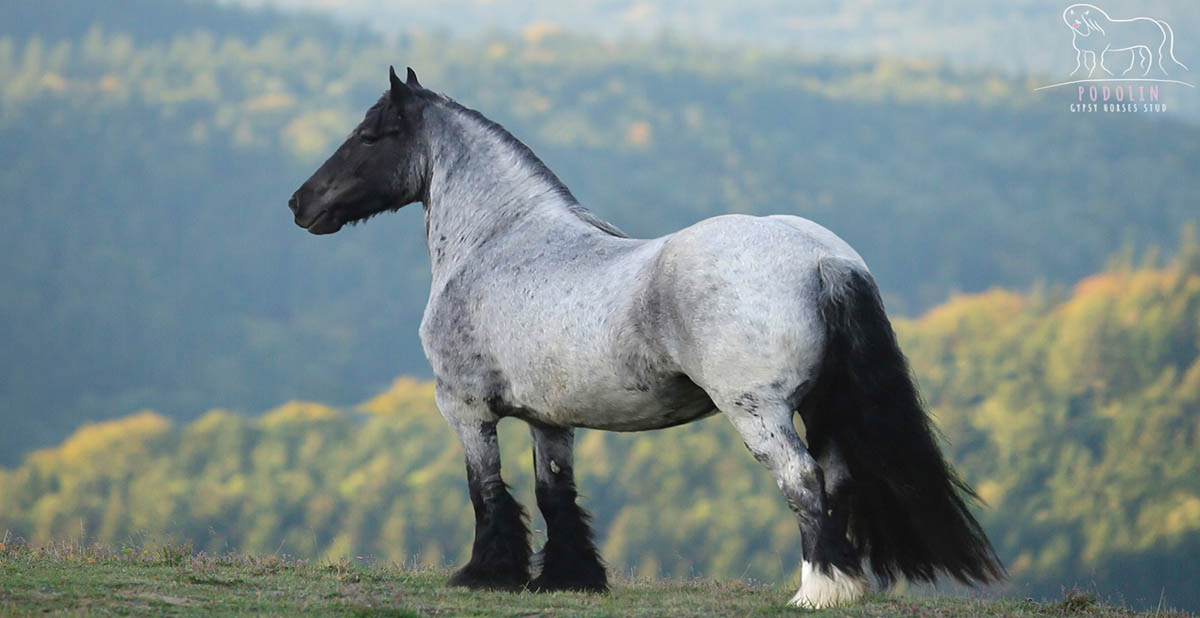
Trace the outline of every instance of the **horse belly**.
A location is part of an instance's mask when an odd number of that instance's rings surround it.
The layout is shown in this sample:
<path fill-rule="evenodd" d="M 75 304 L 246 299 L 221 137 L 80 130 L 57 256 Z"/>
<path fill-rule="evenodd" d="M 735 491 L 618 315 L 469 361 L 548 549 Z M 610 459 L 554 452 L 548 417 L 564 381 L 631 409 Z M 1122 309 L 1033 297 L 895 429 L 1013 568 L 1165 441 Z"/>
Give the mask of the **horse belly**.
<path fill-rule="evenodd" d="M 635 388 L 615 386 L 583 395 L 570 397 L 558 402 L 548 401 L 544 411 L 525 410 L 521 417 L 528 416 L 530 420 L 556 425 L 582 427 L 612 431 L 641 431 L 665 428 L 687 423 L 716 413 L 717 409 L 707 393 L 684 375 L 679 374 L 656 380 L 651 384 Z"/>
<path fill-rule="evenodd" d="M 1164 42 L 1165 34 L 1160 25 L 1152 19 L 1140 18 L 1125 22 L 1114 22 L 1113 27 L 1105 39 L 1106 46 L 1112 51 L 1126 50 L 1136 47 L 1144 47 L 1153 54 L 1157 54 L 1159 46 Z"/>

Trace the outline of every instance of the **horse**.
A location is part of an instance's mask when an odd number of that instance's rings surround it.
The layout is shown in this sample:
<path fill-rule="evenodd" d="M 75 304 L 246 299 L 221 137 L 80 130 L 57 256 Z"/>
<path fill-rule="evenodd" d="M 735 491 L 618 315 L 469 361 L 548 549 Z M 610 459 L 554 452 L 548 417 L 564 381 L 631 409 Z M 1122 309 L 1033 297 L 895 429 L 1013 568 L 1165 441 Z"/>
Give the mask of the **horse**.
<path fill-rule="evenodd" d="M 1156 57 L 1158 66 L 1164 75 L 1168 73 L 1163 61 L 1167 56 L 1177 65 L 1187 70 L 1187 66 L 1174 56 L 1174 35 L 1171 26 L 1165 21 L 1147 17 L 1136 17 L 1128 19 L 1113 19 L 1103 10 L 1091 4 L 1072 4 L 1065 9 L 1062 18 L 1072 31 L 1072 43 L 1077 52 L 1077 64 L 1071 75 L 1075 74 L 1082 66 L 1087 68 L 1089 78 L 1098 66 L 1110 75 L 1114 75 L 1105 65 L 1106 53 L 1128 51 L 1131 55 L 1130 66 L 1121 73 L 1126 75 L 1137 63 L 1143 70 L 1142 75 L 1149 75 Z"/>
<path fill-rule="evenodd" d="M 389 68 L 389 86 L 346 140 L 288 200 L 296 224 L 313 234 L 327 234 L 386 211 L 421 202 L 432 272 L 431 292 L 418 333 L 435 377 L 436 405 L 462 444 L 476 528 L 471 557 L 448 584 L 483 589 L 607 591 L 606 565 L 597 551 L 588 513 L 578 504 L 573 469 L 574 428 L 630 432 L 667 428 L 721 413 L 734 426 L 748 450 L 773 476 L 801 530 L 801 585 L 789 603 L 814 609 L 853 602 L 870 589 L 865 562 L 885 588 L 900 577 L 929 582 L 944 574 L 971 585 L 1001 580 L 1005 569 L 967 505 L 978 497 L 944 459 L 871 273 L 858 253 L 830 231 L 800 216 L 718 216 L 656 239 L 635 239 L 583 208 L 564 184 L 528 147 L 486 116 L 422 86 L 411 67 L 403 81 Z M 547 525 L 547 539 L 539 555 L 532 555 L 526 514 L 502 478 L 496 423 L 510 416 L 528 423 L 533 439 L 536 502 Z M 807 445 L 793 423 L 797 413 L 805 425 Z"/>

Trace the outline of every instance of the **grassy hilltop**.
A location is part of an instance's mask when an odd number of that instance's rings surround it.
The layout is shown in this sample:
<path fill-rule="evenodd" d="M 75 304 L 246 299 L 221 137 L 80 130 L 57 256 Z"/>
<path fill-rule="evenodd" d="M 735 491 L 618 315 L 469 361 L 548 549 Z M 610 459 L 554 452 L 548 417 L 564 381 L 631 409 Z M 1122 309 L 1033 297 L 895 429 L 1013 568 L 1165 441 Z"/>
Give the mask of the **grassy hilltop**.
<path fill-rule="evenodd" d="M 119 551 L 95 547 L 54 546 L 38 549 L 0 546 L 0 613 L 25 614 L 66 613 L 87 615 L 126 614 L 193 615 L 255 614 L 259 615 L 452 616 L 777 616 L 794 615 L 871 617 L 910 616 L 975 616 L 1184 617 L 1190 614 L 1161 607 L 1150 613 L 1099 604 L 1091 594 L 1072 591 L 1056 602 L 900 596 L 879 593 L 854 606 L 816 613 L 785 606 L 792 586 L 768 586 L 741 580 L 660 580 L 617 578 L 611 594 L 479 592 L 445 586 L 448 570 L 370 564 L 364 561 L 312 562 L 274 557 L 234 556 L 213 557 L 191 553 L 191 547 L 167 546 L 152 550 L 125 548 Z"/>

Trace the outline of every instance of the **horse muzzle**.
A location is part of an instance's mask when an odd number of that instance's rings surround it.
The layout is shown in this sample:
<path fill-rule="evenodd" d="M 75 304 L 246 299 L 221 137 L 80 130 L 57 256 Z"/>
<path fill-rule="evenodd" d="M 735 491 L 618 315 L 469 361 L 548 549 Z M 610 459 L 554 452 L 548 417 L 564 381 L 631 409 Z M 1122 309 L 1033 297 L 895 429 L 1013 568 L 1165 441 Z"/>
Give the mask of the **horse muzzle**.
<path fill-rule="evenodd" d="M 294 221 L 296 225 L 316 235 L 329 234 L 337 231 L 343 226 L 338 220 L 334 209 L 313 204 L 311 199 L 303 199 L 304 188 L 300 188 L 289 200 L 288 204 L 294 215 Z"/>

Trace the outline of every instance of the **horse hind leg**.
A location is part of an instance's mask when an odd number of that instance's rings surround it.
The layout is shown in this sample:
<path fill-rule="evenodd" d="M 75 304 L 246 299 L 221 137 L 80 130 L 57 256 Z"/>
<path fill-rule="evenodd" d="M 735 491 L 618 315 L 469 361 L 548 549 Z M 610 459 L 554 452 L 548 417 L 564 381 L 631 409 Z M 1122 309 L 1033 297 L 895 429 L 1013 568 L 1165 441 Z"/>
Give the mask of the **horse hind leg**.
<path fill-rule="evenodd" d="M 1131 54 L 1131 58 L 1129 67 L 1123 71 L 1121 75 L 1123 76 L 1130 72 L 1138 62 L 1139 56 L 1140 58 L 1141 48 L 1139 47 L 1135 47 L 1130 50 Z"/>
<path fill-rule="evenodd" d="M 593 533 L 589 525 L 590 515 L 576 503 L 577 495 L 573 472 L 573 453 L 574 429 L 553 427 L 531 423 L 533 446 L 537 504 L 547 525 L 547 541 L 541 552 L 541 573 L 530 584 L 530 588 L 537 591 L 574 590 L 601 592 L 608 589 L 605 567 L 595 546 Z"/>
<path fill-rule="evenodd" d="M 860 557 L 845 536 L 845 509 L 831 509 L 832 503 L 827 495 L 825 473 L 798 436 L 793 421 L 794 407 L 784 400 L 764 404 L 757 396 L 745 394 L 719 407 L 731 421 L 752 455 L 772 473 L 789 507 L 797 517 L 801 531 L 803 565 L 801 586 L 789 604 L 816 609 L 851 603 L 861 597 L 868 588 Z M 842 480 L 835 478 L 835 496 L 841 496 L 837 486 Z M 830 463 L 836 461 L 831 450 L 828 454 Z"/>
<path fill-rule="evenodd" d="M 841 537 L 847 536 L 849 526 L 850 504 L 852 499 L 853 481 L 848 465 L 840 446 L 829 436 L 802 416 L 806 427 L 806 440 L 811 453 L 823 473 L 827 509 L 832 525 L 831 534 Z"/>

